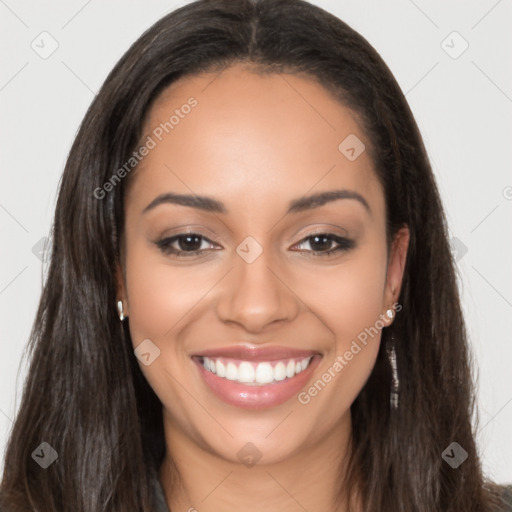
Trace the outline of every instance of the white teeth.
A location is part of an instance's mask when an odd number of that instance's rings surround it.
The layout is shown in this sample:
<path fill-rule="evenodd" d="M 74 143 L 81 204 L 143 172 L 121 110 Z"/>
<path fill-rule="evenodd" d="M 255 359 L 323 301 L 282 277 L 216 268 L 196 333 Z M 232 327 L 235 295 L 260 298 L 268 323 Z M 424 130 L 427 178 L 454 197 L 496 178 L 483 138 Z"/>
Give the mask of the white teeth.
<path fill-rule="evenodd" d="M 224 364 L 221 361 L 217 360 L 216 365 L 216 372 L 219 377 L 226 377 L 226 368 Z"/>
<path fill-rule="evenodd" d="M 264 384 L 271 383 L 274 379 L 274 372 L 272 367 L 270 363 L 259 363 L 256 370 L 256 382 L 260 384 Z"/>
<path fill-rule="evenodd" d="M 237 364 L 233 361 L 204 357 L 203 362 L 204 368 L 220 377 L 235 381 L 249 385 L 264 385 L 285 380 L 287 378 L 291 378 L 305 370 L 308 366 L 313 356 L 300 360 L 292 359 L 279 361 L 272 366 L 271 362 L 252 363 L 248 361 L 242 361 Z"/>
<path fill-rule="evenodd" d="M 238 381 L 245 383 L 251 383 L 255 381 L 255 371 L 253 367 L 250 363 L 246 362 L 241 362 L 238 368 Z"/>
<path fill-rule="evenodd" d="M 289 378 L 293 377 L 295 374 L 295 364 L 293 360 L 290 360 L 287 365 L 286 368 L 286 376 Z"/>
<path fill-rule="evenodd" d="M 274 368 L 274 379 L 277 381 L 281 381 L 285 379 L 286 377 L 286 368 L 283 362 L 279 362 Z"/>
<path fill-rule="evenodd" d="M 225 378 L 229 380 L 238 380 L 238 368 L 234 363 L 230 362 L 229 362 L 226 367 L 226 376 Z"/>
<path fill-rule="evenodd" d="M 205 368 L 214 373 L 216 373 L 216 365 L 214 361 L 207 358 L 206 357 L 204 362 Z"/>

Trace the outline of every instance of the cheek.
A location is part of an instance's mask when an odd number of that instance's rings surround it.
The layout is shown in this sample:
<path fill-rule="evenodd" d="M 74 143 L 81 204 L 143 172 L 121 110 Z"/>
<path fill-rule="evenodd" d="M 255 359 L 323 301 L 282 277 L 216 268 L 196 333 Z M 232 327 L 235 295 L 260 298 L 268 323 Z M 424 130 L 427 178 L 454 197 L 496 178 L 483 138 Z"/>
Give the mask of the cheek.
<path fill-rule="evenodd" d="M 368 247 L 347 257 L 340 265 L 314 269 L 302 273 L 295 289 L 301 297 L 307 298 L 308 305 L 336 339 L 338 352 L 361 332 L 375 325 L 383 311 L 383 296 L 385 287 L 386 269 L 386 254 L 379 246 L 372 248 Z"/>
<path fill-rule="evenodd" d="M 167 336 L 171 336 L 174 328 L 178 329 L 180 320 L 190 320 L 189 316 L 204 294 L 209 289 L 211 278 L 203 274 L 199 268 L 175 265 L 166 265 L 158 254 L 145 248 L 138 248 L 134 246 L 127 261 L 127 289 L 129 301 L 129 308 L 130 328 L 134 345 L 140 339 L 148 338 L 162 340 Z"/>
<path fill-rule="evenodd" d="M 368 264 L 361 264 L 349 272 L 343 273 L 339 280 L 339 289 L 336 295 L 332 300 L 329 312 L 334 331 L 341 336 L 340 342 L 344 342 L 357 336 L 366 329 L 374 325 L 382 311 L 382 299 L 384 290 L 385 270 L 376 262 L 368 262 Z"/>
<path fill-rule="evenodd" d="M 316 306 L 315 313 L 329 329 L 334 339 L 332 350 L 328 352 L 318 374 L 318 379 L 298 395 L 299 403 L 305 406 L 305 411 L 317 424 L 320 433 L 334 426 L 349 409 L 366 382 L 375 364 L 379 349 L 383 324 L 379 317 L 383 313 L 382 302 L 385 279 L 385 253 L 380 257 L 376 252 L 367 256 L 360 255 L 352 261 L 331 270 L 329 276 L 317 282 L 315 296 L 311 296 L 310 304 Z"/>
<path fill-rule="evenodd" d="M 179 383 L 190 379 L 190 362 L 184 353 L 182 344 L 176 338 L 199 311 L 198 305 L 202 297 L 211 287 L 211 279 L 191 267 L 166 265 L 156 252 L 134 243 L 129 249 L 126 265 L 127 279 L 127 291 L 129 303 L 129 328 L 134 349 L 145 339 L 149 339 L 158 347 L 159 355 L 147 366 L 139 362 L 139 367 L 150 385 L 167 409 L 175 415 L 187 416 L 186 396 L 177 400 L 183 393 Z M 168 403 L 172 397 L 172 408 Z"/>

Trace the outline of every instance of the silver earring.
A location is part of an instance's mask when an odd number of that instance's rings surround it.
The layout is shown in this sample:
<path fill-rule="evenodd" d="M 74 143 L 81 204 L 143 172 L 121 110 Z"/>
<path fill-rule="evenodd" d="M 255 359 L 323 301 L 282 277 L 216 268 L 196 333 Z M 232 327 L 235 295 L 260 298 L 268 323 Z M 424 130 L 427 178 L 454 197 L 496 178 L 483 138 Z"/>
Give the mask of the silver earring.
<path fill-rule="evenodd" d="M 123 301 L 121 300 L 120 299 L 117 303 L 118 312 L 120 320 L 122 321 L 126 318 L 124 314 L 123 305 Z"/>
<path fill-rule="evenodd" d="M 396 409 L 398 408 L 399 400 L 399 381 L 397 367 L 397 362 L 395 346 L 393 337 L 390 345 L 388 345 L 387 350 L 389 360 L 392 371 L 392 379 L 390 397 L 390 402 L 391 408 Z"/>
<path fill-rule="evenodd" d="M 386 312 L 387 317 L 390 319 L 392 319 L 394 315 L 394 310 L 392 309 L 388 309 Z"/>

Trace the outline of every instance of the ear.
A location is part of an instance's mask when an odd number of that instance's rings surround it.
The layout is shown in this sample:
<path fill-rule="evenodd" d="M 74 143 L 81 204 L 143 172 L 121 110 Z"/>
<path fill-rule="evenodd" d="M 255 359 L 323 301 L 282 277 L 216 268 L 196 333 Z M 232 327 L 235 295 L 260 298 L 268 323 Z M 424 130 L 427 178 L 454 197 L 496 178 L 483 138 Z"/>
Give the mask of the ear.
<path fill-rule="evenodd" d="M 383 299 L 384 316 L 388 323 L 388 325 L 392 323 L 395 316 L 396 311 L 400 311 L 401 307 L 393 307 L 397 301 L 400 294 L 409 244 L 410 234 L 408 227 L 404 226 L 396 234 L 391 246 L 387 269 L 386 282 Z M 391 319 L 385 314 L 389 309 L 393 310 L 393 316 Z"/>
<path fill-rule="evenodd" d="M 115 275 L 117 288 L 116 301 L 116 307 L 119 300 L 123 301 L 123 307 L 124 315 L 128 317 L 128 302 L 126 290 L 126 286 L 123 272 L 120 266 L 116 266 Z"/>

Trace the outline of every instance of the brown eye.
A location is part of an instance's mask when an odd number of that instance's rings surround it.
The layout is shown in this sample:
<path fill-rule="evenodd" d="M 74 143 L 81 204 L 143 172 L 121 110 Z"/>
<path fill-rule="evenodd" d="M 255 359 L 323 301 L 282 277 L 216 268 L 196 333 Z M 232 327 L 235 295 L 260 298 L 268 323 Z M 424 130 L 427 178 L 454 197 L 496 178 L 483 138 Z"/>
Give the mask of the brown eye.
<path fill-rule="evenodd" d="M 347 251 L 355 247 L 355 241 L 329 233 L 317 233 L 304 238 L 297 246 L 303 245 L 308 242 L 312 250 L 306 250 L 306 252 L 310 252 L 312 256 L 320 256 L 331 255 L 343 251 Z M 332 248 L 333 243 L 338 245 L 336 247 Z"/>
<path fill-rule="evenodd" d="M 180 257 L 192 256 L 202 252 L 206 249 L 201 247 L 203 242 L 207 241 L 211 243 L 208 239 L 201 235 L 196 233 L 182 233 L 171 237 L 165 238 L 156 242 L 156 244 L 162 252 Z"/>

